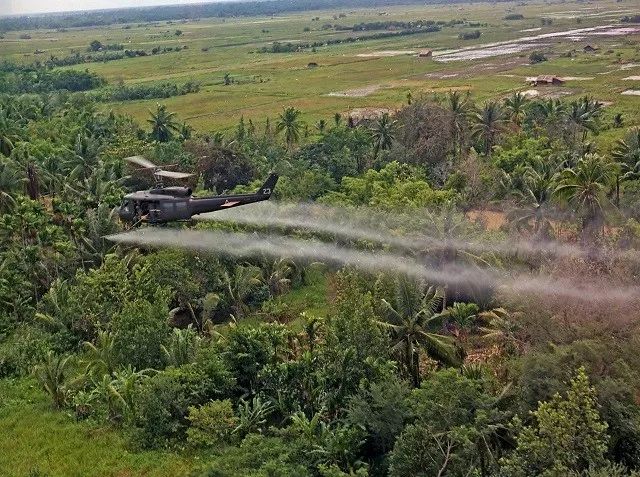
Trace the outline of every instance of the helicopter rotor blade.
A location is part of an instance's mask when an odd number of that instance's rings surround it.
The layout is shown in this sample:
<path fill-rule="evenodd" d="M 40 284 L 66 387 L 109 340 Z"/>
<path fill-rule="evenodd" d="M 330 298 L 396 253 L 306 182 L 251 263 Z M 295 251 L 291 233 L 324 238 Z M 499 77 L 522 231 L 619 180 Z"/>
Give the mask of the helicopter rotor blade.
<path fill-rule="evenodd" d="M 195 174 L 170 171 L 160 170 L 155 173 L 155 174 L 160 176 L 165 177 L 176 179 L 184 179 L 192 176 Z"/>
<path fill-rule="evenodd" d="M 142 156 L 130 156 L 130 157 L 123 158 L 129 162 L 133 163 L 145 168 L 157 168 L 157 166 L 152 162 Z"/>

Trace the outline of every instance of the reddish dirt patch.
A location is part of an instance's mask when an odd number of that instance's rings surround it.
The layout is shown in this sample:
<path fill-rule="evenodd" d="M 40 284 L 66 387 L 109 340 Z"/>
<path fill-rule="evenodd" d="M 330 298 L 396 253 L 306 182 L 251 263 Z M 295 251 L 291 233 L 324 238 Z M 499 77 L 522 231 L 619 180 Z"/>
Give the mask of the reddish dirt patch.
<path fill-rule="evenodd" d="M 507 222 L 506 215 L 504 212 L 488 210 L 472 210 L 466 213 L 467 218 L 473 222 L 482 224 L 486 230 L 498 230 L 504 226 Z"/>

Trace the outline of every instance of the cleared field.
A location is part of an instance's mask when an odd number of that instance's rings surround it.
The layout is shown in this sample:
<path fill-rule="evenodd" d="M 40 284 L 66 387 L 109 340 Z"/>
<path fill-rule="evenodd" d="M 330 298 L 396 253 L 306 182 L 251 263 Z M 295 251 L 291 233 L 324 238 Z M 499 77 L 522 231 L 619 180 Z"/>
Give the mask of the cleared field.
<path fill-rule="evenodd" d="M 119 43 L 130 49 L 188 46 L 182 51 L 101 63 L 90 63 L 73 66 L 102 74 L 111 84 L 198 80 L 202 85 L 201 92 L 160 101 L 201 132 L 232 129 L 242 115 L 258 124 L 290 105 L 301 109 L 308 123 L 356 108 L 395 108 L 405 102 L 409 91 L 414 98 L 455 89 L 468 90 L 478 101 L 519 90 L 530 91 L 526 77 L 549 73 L 567 79 L 563 87 L 539 88 L 531 96 L 571 97 L 588 94 L 606 103 L 609 113 L 623 113 L 627 124 L 640 124 L 640 97 L 623 92 L 634 88 L 633 78 L 640 74 L 640 25 L 618 23 L 621 17 L 640 13 L 640 0 L 618 2 L 521 2 L 392 7 L 386 8 L 305 12 L 281 16 L 122 25 L 94 28 L 29 32 L 30 40 L 21 39 L 25 32 L 8 32 L 0 42 L 0 56 L 26 62 L 85 51 L 90 41 L 96 39 L 105 44 Z M 439 21 L 466 20 L 465 24 L 442 27 L 441 31 L 373 40 L 364 38 L 381 31 L 343 31 L 325 25 L 352 26 L 360 22 L 435 20 Z M 297 53 L 260 53 L 261 47 L 271 48 L 273 42 L 305 44 L 358 36 L 360 41 L 308 48 Z M 106 105 L 143 121 L 157 100 L 128 102 Z M 528 57 L 533 50 L 544 52 L 549 61 L 530 66 Z M 464 41 L 458 35 L 479 29 L 481 37 Z M 414 53 L 424 49 L 434 50 L 434 58 L 420 58 Z M 505 20 L 507 14 L 522 13 L 523 19 Z M 223 78 L 227 72 L 236 81 L 224 86 Z M 598 47 L 594 53 L 582 50 L 588 44 Z"/>

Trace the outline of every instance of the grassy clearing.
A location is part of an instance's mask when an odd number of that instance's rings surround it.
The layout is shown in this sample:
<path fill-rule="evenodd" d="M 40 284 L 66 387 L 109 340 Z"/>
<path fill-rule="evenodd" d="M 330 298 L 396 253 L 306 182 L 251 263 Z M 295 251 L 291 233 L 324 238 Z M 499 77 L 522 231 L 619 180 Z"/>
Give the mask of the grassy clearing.
<path fill-rule="evenodd" d="M 284 295 L 279 299 L 291 309 L 303 309 L 308 315 L 322 318 L 327 316 L 329 312 L 329 283 L 331 278 L 330 274 L 324 273 L 319 270 L 311 270 L 308 275 L 308 284 L 292 291 Z"/>
<path fill-rule="evenodd" d="M 66 413 L 54 412 L 47 397 L 32 379 L 0 380 L 0 474 L 4 477 L 25 477 L 29 475 L 45 475 L 49 477 L 122 477 L 131 476 L 162 477 L 187 476 L 199 461 L 170 452 L 133 452 L 127 448 L 125 437 L 118 431 L 108 428 L 98 428 L 86 422 L 78 423 Z"/>

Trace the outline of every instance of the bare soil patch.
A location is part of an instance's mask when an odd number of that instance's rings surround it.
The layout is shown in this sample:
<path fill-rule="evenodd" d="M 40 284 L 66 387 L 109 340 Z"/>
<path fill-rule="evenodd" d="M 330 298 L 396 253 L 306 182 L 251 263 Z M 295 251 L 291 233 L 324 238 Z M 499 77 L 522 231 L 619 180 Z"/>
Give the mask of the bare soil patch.
<path fill-rule="evenodd" d="M 486 229 L 491 231 L 498 230 L 507 223 L 506 215 L 504 212 L 478 209 L 476 210 L 471 210 L 466 213 L 467 218 L 473 222 L 482 224 Z"/>
<path fill-rule="evenodd" d="M 592 80 L 595 78 L 593 77 L 586 77 L 568 76 L 558 78 L 564 81 L 585 81 Z"/>
<path fill-rule="evenodd" d="M 331 92 L 327 94 L 327 96 L 340 97 L 364 97 L 372 94 L 382 88 L 382 85 L 378 84 L 376 85 L 371 85 L 359 88 L 355 88 L 339 92 Z"/>
<path fill-rule="evenodd" d="M 380 118 L 384 113 L 391 114 L 397 112 L 389 108 L 364 107 L 365 108 L 354 108 L 349 110 L 342 114 L 346 119 L 350 118 L 357 123 L 363 120 L 374 120 Z"/>

